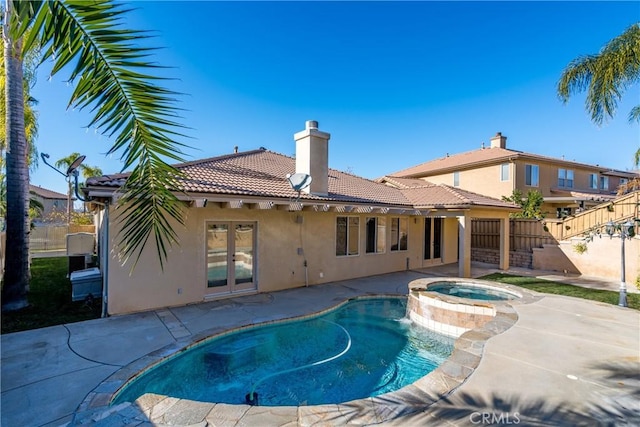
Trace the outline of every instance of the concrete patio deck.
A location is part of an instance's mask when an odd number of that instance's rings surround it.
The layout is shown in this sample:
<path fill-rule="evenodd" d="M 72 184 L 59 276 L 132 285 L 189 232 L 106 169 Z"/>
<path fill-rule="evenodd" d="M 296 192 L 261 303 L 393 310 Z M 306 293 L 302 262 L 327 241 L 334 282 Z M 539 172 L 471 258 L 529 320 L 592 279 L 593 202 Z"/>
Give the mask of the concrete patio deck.
<path fill-rule="evenodd" d="M 530 304 L 512 304 L 518 318 L 514 326 L 486 341 L 478 368 L 452 393 L 439 396 L 435 404 L 419 393 L 407 393 L 405 401 L 388 402 L 378 399 L 367 406 L 329 405 L 319 407 L 279 408 L 239 405 L 207 404 L 151 395 L 145 402 L 118 408 L 102 417 L 83 418 L 73 414 L 87 412 L 87 396 L 94 396 L 93 403 L 110 387 L 103 382 L 124 367 L 145 367 L 149 353 L 182 347 L 199 337 L 248 324 L 291 317 L 320 311 L 355 296 L 378 294 L 407 294 L 407 283 L 420 277 L 455 275 L 456 268 L 444 268 L 403 272 L 272 293 L 245 296 L 200 304 L 95 320 L 5 335 L 1 339 L 1 426 L 58 426 L 84 423 L 109 426 L 138 425 L 292 426 L 299 425 L 484 425 L 495 424 L 553 425 L 640 425 L 640 312 L 633 310 L 573 298 L 547 295 Z M 476 277 L 495 271 L 485 266 L 475 266 L 471 274 Z M 595 281 L 594 287 L 617 288 L 616 284 Z M 544 276 L 549 274 L 527 270 L 528 274 Z M 564 278 L 569 284 L 577 278 Z"/>

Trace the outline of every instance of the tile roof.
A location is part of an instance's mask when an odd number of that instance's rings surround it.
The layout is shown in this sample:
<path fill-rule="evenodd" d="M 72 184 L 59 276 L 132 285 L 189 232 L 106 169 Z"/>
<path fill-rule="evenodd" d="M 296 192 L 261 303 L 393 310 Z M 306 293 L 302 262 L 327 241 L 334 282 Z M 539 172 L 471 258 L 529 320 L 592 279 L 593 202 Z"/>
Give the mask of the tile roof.
<path fill-rule="evenodd" d="M 182 182 L 180 190 L 191 193 L 216 194 L 285 198 L 298 198 L 297 192 L 293 191 L 286 179 L 286 175 L 295 173 L 295 159 L 278 153 L 262 149 L 189 162 L 174 166 L 187 176 Z M 411 206 L 411 202 L 395 189 L 376 182 L 329 168 L 329 195 L 324 197 L 304 193 L 300 194 L 300 200 L 309 200 Z M 121 187 L 129 174 L 118 174 L 88 179 L 87 183 L 88 187 Z"/>
<path fill-rule="evenodd" d="M 29 187 L 29 191 L 34 193 L 39 196 L 45 199 L 57 199 L 55 200 L 61 199 L 66 201 L 68 196 L 65 194 L 60 193 L 44 188 L 30 184 Z"/>
<path fill-rule="evenodd" d="M 385 182 L 400 189 L 405 196 L 411 201 L 415 208 L 447 208 L 463 206 L 476 206 L 499 207 L 515 209 L 519 209 L 515 204 L 490 197 L 462 189 L 443 184 L 437 185 L 421 179 L 409 178 L 401 178 L 393 176 L 384 176 L 377 181 L 381 182 Z"/>
<path fill-rule="evenodd" d="M 497 147 L 488 147 L 451 155 L 425 162 L 391 174 L 390 175 L 397 177 L 412 177 L 427 176 L 447 171 L 467 169 L 480 165 L 490 163 L 495 163 L 506 160 L 523 159 L 556 163 L 560 163 L 569 166 L 571 165 L 598 170 L 602 173 L 627 177 L 635 175 L 635 172 L 619 171 L 595 165 L 591 165 L 568 160 Z"/>
<path fill-rule="evenodd" d="M 299 195 L 292 190 L 286 178 L 286 174 L 295 172 L 295 158 L 262 149 L 251 151 L 183 163 L 174 166 L 186 174 L 186 179 L 182 180 L 180 190 L 190 193 L 214 194 L 291 199 L 295 198 Z M 377 182 L 329 168 L 328 196 L 324 197 L 304 193 L 300 193 L 300 200 L 386 205 L 406 207 L 430 206 L 465 207 L 472 205 L 490 206 L 511 209 L 513 205 L 494 199 L 459 189 L 454 189 L 444 185 L 437 185 L 421 180 L 410 180 L 393 177 Z M 117 174 L 87 179 L 87 186 L 92 189 L 105 188 L 115 189 L 123 185 L 129 174 Z"/>

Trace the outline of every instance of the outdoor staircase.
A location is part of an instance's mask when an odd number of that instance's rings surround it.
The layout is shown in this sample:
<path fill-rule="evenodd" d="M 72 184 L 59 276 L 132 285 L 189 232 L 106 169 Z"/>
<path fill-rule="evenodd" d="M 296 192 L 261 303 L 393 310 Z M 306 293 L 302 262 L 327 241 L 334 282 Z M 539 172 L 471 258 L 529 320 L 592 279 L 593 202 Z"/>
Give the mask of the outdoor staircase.
<path fill-rule="evenodd" d="M 640 189 L 636 191 L 623 195 L 610 202 L 603 203 L 583 212 L 569 216 L 559 221 L 555 222 L 547 221 L 546 225 L 550 232 L 557 241 L 568 240 L 572 238 L 586 235 L 590 232 L 604 232 L 603 226 L 608 222 L 620 223 L 629 220 L 640 219 L 639 207 L 640 203 Z"/>

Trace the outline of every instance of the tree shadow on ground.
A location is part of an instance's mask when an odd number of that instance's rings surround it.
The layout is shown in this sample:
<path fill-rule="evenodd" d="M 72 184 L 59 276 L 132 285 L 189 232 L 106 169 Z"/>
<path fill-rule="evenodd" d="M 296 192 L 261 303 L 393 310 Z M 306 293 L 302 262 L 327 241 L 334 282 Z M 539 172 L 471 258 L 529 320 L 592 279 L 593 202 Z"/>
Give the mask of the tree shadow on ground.
<path fill-rule="evenodd" d="M 640 362 L 603 362 L 590 368 L 595 372 L 601 371 L 603 375 L 594 380 L 584 380 L 596 383 L 603 387 L 590 400 L 581 405 L 573 401 L 558 401 L 558 399 L 528 398 L 522 395 L 499 392 L 474 394 L 463 391 L 455 391 L 447 395 L 431 396 L 417 396 L 413 399 L 400 399 L 381 396 L 373 399 L 377 421 L 363 423 L 371 425 L 378 423 L 388 426 L 438 425 L 457 426 L 511 425 L 557 427 L 564 426 L 640 426 Z M 354 402 L 343 405 L 340 418 L 350 424 L 360 424 L 368 418 L 366 412 L 373 408 Z"/>

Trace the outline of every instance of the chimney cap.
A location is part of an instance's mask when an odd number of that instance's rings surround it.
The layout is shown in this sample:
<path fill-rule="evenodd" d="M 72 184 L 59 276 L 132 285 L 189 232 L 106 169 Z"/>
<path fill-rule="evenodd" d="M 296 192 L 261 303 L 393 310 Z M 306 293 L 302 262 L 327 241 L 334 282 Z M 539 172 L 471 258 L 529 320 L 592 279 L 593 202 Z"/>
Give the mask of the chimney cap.
<path fill-rule="evenodd" d="M 309 130 L 310 129 L 318 129 L 318 121 L 314 120 L 307 120 L 305 123 L 305 129 Z"/>
<path fill-rule="evenodd" d="M 499 148 L 506 149 L 506 145 L 507 137 L 503 135 L 502 134 L 501 132 L 497 132 L 495 136 L 491 138 L 490 143 L 490 147 L 493 148 Z"/>

